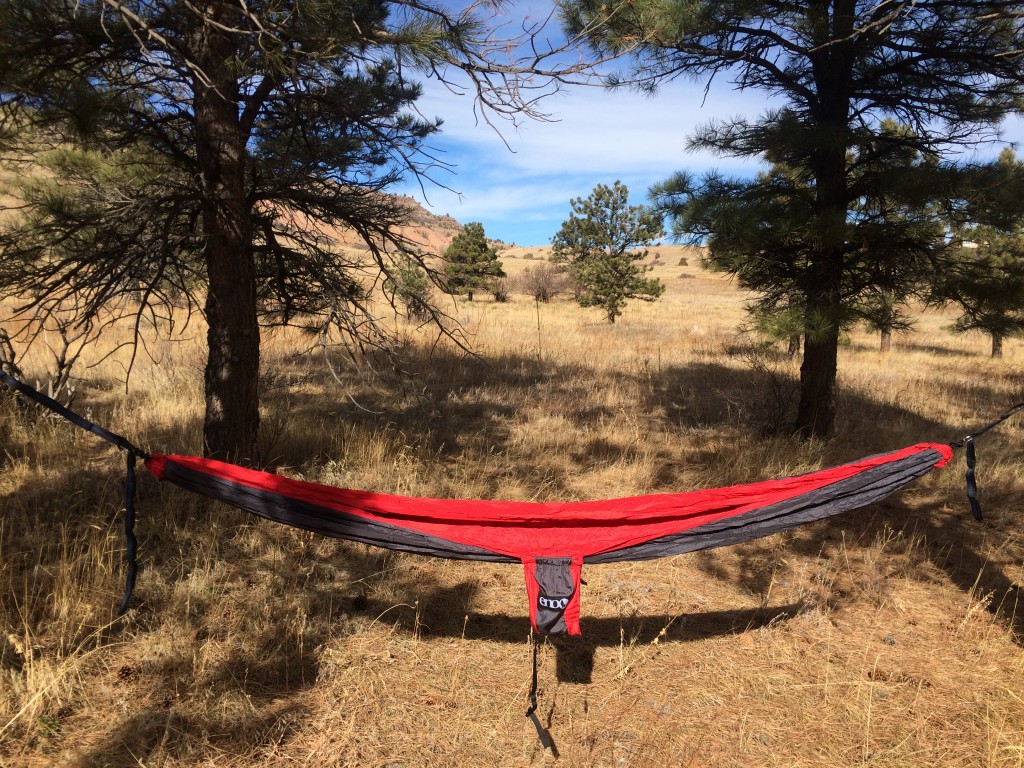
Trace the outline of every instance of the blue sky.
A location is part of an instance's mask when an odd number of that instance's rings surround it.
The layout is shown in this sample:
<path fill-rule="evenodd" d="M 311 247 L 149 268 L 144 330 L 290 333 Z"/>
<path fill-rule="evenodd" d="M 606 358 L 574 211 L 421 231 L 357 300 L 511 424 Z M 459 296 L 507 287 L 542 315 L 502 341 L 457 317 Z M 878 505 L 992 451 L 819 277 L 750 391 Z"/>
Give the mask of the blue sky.
<path fill-rule="evenodd" d="M 454 94 L 434 83 L 424 83 L 425 91 L 417 106 L 426 117 L 443 117 L 442 133 L 430 142 L 453 167 L 453 173 L 437 172 L 437 179 L 455 191 L 427 186 L 426 195 L 413 183 L 400 190 L 415 197 L 435 214 L 449 214 L 461 222 L 481 221 L 489 237 L 521 245 L 546 245 L 570 213 L 569 199 L 587 196 L 596 184 L 622 181 L 629 189 L 632 204 L 647 203 L 647 188 L 682 168 L 698 172 L 715 167 L 738 172 L 755 170 L 757 163 L 686 152 L 686 138 L 697 126 L 716 118 L 759 111 L 764 103 L 724 87 L 704 98 L 703 87 L 682 82 L 669 85 L 655 98 L 623 89 L 609 90 L 597 87 L 572 87 L 545 100 L 542 107 L 551 115 L 551 122 L 526 121 L 517 128 L 500 120 L 495 121 L 500 132 L 475 118 L 471 96 Z"/>
<path fill-rule="evenodd" d="M 430 143 L 452 167 L 453 173 L 437 172 L 437 179 L 454 191 L 428 185 L 424 191 L 412 181 L 395 190 L 412 195 L 434 213 L 449 214 L 462 223 L 481 221 L 488 236 L 519 245 L 546 246 L 570 213 L 569 200 L 587 196 L 596 184 L 622 181 L 629 189 L 632 204 L 646 203 L 648 188 L 679 170 L 699 173 L 714 168 L 741 175 L 753 174 L 760 166 L 757 162 L 686 151 L 686 139 L 696 128 L 715 118 L 757 115 L 765 109 L 766 101 L 756 93 L 735 91 L 725 77 L 715 81 L 705 99 L 703 85 L 681 80 L 667 85 L 654 97 L 627 90 L 585 86 L 569 87 L 542 102 L 543 109 L 551 115 L 552 122 L 524 121 L 518 128 L 496 119 L 500 133 L 476 118 L 471 94 L 455 94 L 434 81 L 424 81 L 424 93 L 416 105 L 425 118 L 440 117 L 445 121 L 441 131 Z M 1017 118 L 1004 127 L 1004 137 L 1024 152 L 1024 119 Z M 1000 147 L 989 147 L 980 154 L 994 158 Z"/>

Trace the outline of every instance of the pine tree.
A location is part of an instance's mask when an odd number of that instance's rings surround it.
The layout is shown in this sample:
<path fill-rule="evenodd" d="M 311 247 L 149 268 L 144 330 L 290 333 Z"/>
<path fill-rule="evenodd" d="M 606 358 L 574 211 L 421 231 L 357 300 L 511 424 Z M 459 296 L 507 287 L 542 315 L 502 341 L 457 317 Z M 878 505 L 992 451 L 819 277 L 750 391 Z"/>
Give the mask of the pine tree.
<path fill-rule="evenodd" d="M 472 222 L 465 225 L 462 231 L 456 235 L 444 254 L 445 263 L 444 270 L 447 292 L 456 295 L 466 294 L 469 301 L 473 301 L 473 293 L 478 290 L 495 291 L 499 279 L 505 277 L 501 262 L 497 259 L 497 250 L 488 244 L 483 225 L 478 222 Z"/>
<path fill-rule="evenodd" d="M 84 322 L 136 305 L 135 318 L 172 311 L 160 299 L 181 290 L 208 323 L 203 448 L 210 456 L 244 462 L 258 459 L 260 324 L 297 323 L 353 345 L 390 348 L 388 329 L 375 318 L 367 288 L 387 277 L 409 249 L 399 233 L 408 213 L 382 192 L 406 174 L 428 174 L 438 161 L 422 150 L 440 121 L 422 118 L 411 108 L 420 93 L 416 73 L 443 79 L 453 70 L 470 76 L 480 105 L 504 115 L 530 114 L 549 77 L 524 83 L 525 68 L 513 60 L 524 40 L 501 40 L 485 23 L 493 8 L 480 3 L 456 11 L 428 0 L 411 4 L 381 0 L 311 0 L 301 3 L 271 3 L 80 0 L 0 0 L 0 141 L 20 159 L 63 148 L 102 154 L 100 163 L 67 154 L 56 183 L 83 196 L 76 202 L 64 193 L 27 198 L 19 220 L 6 219 L 0 287 L 20 300 L 26 317 L 46 316 L 72 303 Z M 372 254 L 372 263 L 338 254 L 328 234 L 339 227 L 356 231 Z M 544 54 L 527 44 L 530 67 L 539 67 Z M 102 167 L 114 167 L 127 183 L 119 184 Z M 119 299 L 141 297 L 141 305 Z"/>
<path fill-rule="evenodd" d="M 628 300 L 654 301 L 663 294 L 664 286 L 658 279 L 642 277 L 652 268 L 636 263 L 647 257 L 646 247 L 664 234 L 660 217 L 645 206 L 628 206 L 628 188 L 617 180 L 611 188 L 599 183 L 587 199 L 577 198 L 570 201 L 572 213 L 552 240 L 552 262 L 564 265 L 577 287 L 579 304 L 583 307 L 598 307 L 604 310 L 608 323 L 614 323 Z"/>
<path fill-rule="evenodd" d="M 815 189 L 806 170 L 779 163 L 752 179 L 724 179 L 714 174 L 699 182 L 683 175 L 654 189 L 678 231 L 703 240 L 709 248 L 706 266 L 736 275 L 741 286 L 753 292 L 756 298 L 751 306 L 757 327 L 779 337 L 809 336 L 812 344 L 831 326 L 828 318 L 810 312 L 819 278 L 814 256 L 816 243 L 810 223 L 815 202 Z M 845 273 L 834 320 L 842 330 L 862 321 L 886 333 L 909 327 L 901 307 L 912 295 L 922 295 L 928 279 L 933 275 L 945 224 L 936 202 L 960 174 L 889 141 L 889 136 L 903 134 L 901 126 L 885 125 L 882 143 L 873 141 L 847 154 L 852 188 L 858 192 L 847 219 Z"/>
<path fill-rule="evenodd" d="M 805 304 L 805 337 L 796 428 L 803 435 L 826 437 L 833 431 L 838 350 L 841 327 L 848 320 L 850 282 L 860 282 L 861 260 L 850 256 L 861 249 L 860 226 L 852 214 L 861 195 L 848 155 L 859 147 L 907 147 L 933 157 L 941 148 L 968 145 L 1019 105 L 1024 86 L 1020 73 L 1024 38 L 1019 3 L 993 2 L 981 6 L 926 0 L 909 4 L 851 0 L 816 2 L 638 0 L 610 6 L 602 0 L 571 0 L 560 7 L 568 31 L 586 36 L 598 55 L 630 54 L 637 65 L 624 79 L 654 91 L 661 82 L 677 77 L 705 78 L 710 87 L 731 78 L 736 88 L 769 92 L 778 105 L 754 119 L 738 118 L 711 123 L 690 139 L 693 148 L 736 157 L 766 156 L 770 162 L 803 171 L 809 193 L 793 197 L 803 211 L 802 223 L 781 209 L 790 232 L 799 235 L 800 247 L 787 249 L 765 287 L 776 295 L 781 280 L 786 295 L 798 290 Z M 911 135 L 886 137 L 879 128 L 885 118 L 896 118 L 911 128 Z M 765 251 L 751 237 L 746 258 L 759 262 Z M 769 233 L 766 238 L 785 245 L 785 237 Z M 755 264 L 743 269 L 751 274 L 765 271 Z M 773 218 L 760 218 L 774 230 Z M 771 192 L 762 184 L 761 198 Z"/>
<path fill-rule="evenodd" d="M 432 312 L 432 305 L 430 297 L 431 281 L 421 260 L 410 255 L 405 255 L 399 261 L 391 275 L 385 280 L 384 291 L 400 300 L 404 306 L 408 319 L 424 321 L 430 319 Z"/>
<path fill-rule="evenodd" d="M 978 246 L 959 250 L 954 267 L 944 273 L 938 288 L 948 302 L 953 303 L 962 311 L 951 329 L 958 333 L 979 329 L 991 337 L 991 357 L 1002 357 L 1004 339 L 1024 333 L 1024 235 L 1020 232 L 1004 232 L 991 227 L 977 227 L 972 231 Z"/>

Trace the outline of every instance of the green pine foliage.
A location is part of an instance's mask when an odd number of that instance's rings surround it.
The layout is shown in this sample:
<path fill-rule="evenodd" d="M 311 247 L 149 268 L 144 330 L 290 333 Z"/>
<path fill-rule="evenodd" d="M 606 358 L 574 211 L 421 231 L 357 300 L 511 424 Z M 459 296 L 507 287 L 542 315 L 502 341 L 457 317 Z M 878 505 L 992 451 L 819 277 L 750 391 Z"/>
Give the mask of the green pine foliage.
<path fill-rule="evenodd" d="M 1004 339 L 1024 333 L 1024 165 L 1012 149 L 1006 148 L 995 163 L 973 169 L 977 177 L 970 185 L 961 207 L 949 211 L 951 238 L 948 263 L 937 273 L 929 299 L 936 304 L 953 304 L 962 312 L 951 329 L 958 333 L 979 330 L 991 336 L 993 358 L 1001 356 Z"/>
<path fill-rule="evenodd" d="M 699 78 L 710 88 L 725 85 L 772 95 L 773 106 L 757 114 L 712 121 L 688 138 L 691 149 L 732 157 L 759 157 L 802 176 L 795 184 L 777 172 L 753 185 L 712 177 L 703 186 L 711 196 L 700 205 L 737 214 L 719 216 L 714 233 L 719 239 L 745 240 L 744 253 L 736 252 L 735 268 L 773 299 L 803 301 L 806 321 L 799 404 L 794 426 L 801 435 L 830 437 L 835 419 L 838 348 L 842 328 L 867 287 L 878 283 L 860 255 L 867 236 L 881 235 L 890 225 L 859 210 L 869 197 L 903 184 L 894 158 L 905 152 L 941 158 L 943 150 L 973 145 L 1007 114 L 1018 110 L 1024 87 L 1020 74 L 1024 48 L 1019 3 L 993 1 L 981 12 L 973 5 L 924 0 L 910 4 L 728 1 L 636 0 L 612 6 L 602 0 L 568 0 L 559 6 L 566 30 L 584 37 L 598 56 L 630 56 L 635 66 L 619 79 L 655 91 L 661 83 L 684 77 Z M 894 118 L 913 129 L 902 134 L 885 131 L 885 120 Z M 735 191 L 745 205 L 730 204 L 727 193 Z M 708 210 L 697 218 L 717 215 Z"/>
<path fill-rule="evenodd" d="M 598 307 L 604 311 L 608 322 L 614 323 L 628 300 L 654 301 L 664 293 L 664 285 L 657 279 L 643 276 L 652 268 L 638 263 L 647 256 L 646 247 L 664 234 L 660 216 L 644 206 L 629 206 L 627 186 L 616 180 L 611 188 L 599 183 L 587 199 L 577 198 L 570 201 L 572 212 L 553 239 L 552 262 L 563 265 L 575 283 L 578 303 L 583 307 Z"/>
<path fill-rule="evenodd" d="M 462 232 L 456 235 L 444 254 L 444 273 L 447 291 L 454 295 L 466 295 L 469 301 L 473 301 L 473 294 L 477 291 L 489 291 L 499 295 L 501 291 L 500 279 L 506 277 L 495 249 L 488 243 L 483 225 L 478 222 L 472 222 L 465 225 Z"/>
<path fill-rule="evenodd" d="M 431 282 L 427 272 L 420 260 L 410 255 L 406 255 L 399 260 L 384 284 L 384 292 L 391 296 L 393 302 L 397 299 L 404 307 L 409 320 L 428 320 L 433 314 L 430 292 Z"/>
<path fill-rule="evenodd" d="M 974 247 L 964 247 L 957 251 L 952 269 L 945 271 L 937 287 L 947 300 L 957 305 L 961 312 L 951 329 L 958 333 L 980 329 L 991 337 L 993 358 L 1002 356 L 1004 339 L 1024 333 L 1024 232 L 1019 227 L 1014 231 L 1001 231 L 991 227 L 976 227 L 972 233 Z"/>

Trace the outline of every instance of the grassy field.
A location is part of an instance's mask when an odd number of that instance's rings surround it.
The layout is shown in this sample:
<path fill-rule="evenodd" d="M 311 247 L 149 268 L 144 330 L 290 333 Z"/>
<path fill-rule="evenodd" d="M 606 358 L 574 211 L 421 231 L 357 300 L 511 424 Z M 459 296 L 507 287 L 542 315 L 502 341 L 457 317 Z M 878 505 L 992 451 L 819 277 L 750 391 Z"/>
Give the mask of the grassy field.
<path fill-rule="evenodd" d="M 979 478 L 986 519 L 976 524 L 964 501 L 963 456 L 879 505 L 761 541 L 658 561 L 584 568 L 583 638 L 548 640 L 540 650 L 540 710 L 559 753 L 543 750 L 525 713 L 531 666 L 526 600 L 521 567 L 419 558 L 323 538 L 263 522 L 142 477 L 139 504 L 142 571 L 131 611 L 117 620 L 123 577 L 123 457 L 94 436 L 0 397 L 0 765 L 35 766 L 561 766 L 1024 766 L 1024 529 L 1021 522 L 1024 461 L 1017 418 L 979 441 Z M 828 442 L 801 442 L 773 430 L 791 415 L 798 363 L 740 333 L 744 298 L 725 278 L 705 274 L 678 248 L 660 248 L 656 273 L 668 286 L 663 301 L 631 305 L 615 326 L 563 300 L 539 305 L 527 297 L 449 305 L 480 357 L 470 357 L 398 319 L 410 381 L 347 370 L 340 386 L 304 340 L 281 332 L 264 337 L 263 453 L 280 473 L 331 484 L 413 495 L 547 500 L 612 497 L 720 486 L 812 470 L 919 441 L 953 441 L 1022 398 L 1024 346 L 1011 340 L 1002 360 L 991 360 L 984 336 L 950 336 L 948 316 L 921 313 L 916 330 L 881 356 L 876 336 L 853 331 L 840 352 L 838 436 Z M 184 454 L 199 451 L 204 331 L 195 323 L 173 339 L 154 337 L 125 390 L 120 354 L 80 372 L 76 408 L 150 450 Z M 539 261 L 541 250 L 518 248 L 501 254 L 511 274 Z M 30 382 L 44 376 L 50 361 L 38 346 L 21 359 Z"/>

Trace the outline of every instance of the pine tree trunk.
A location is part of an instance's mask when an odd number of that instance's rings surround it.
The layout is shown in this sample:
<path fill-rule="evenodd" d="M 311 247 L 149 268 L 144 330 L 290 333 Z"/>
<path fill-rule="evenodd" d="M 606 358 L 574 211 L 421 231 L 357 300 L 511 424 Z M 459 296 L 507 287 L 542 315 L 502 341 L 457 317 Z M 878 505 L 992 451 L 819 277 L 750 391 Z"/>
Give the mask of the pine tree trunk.
<path fill-rule="evenodd" d="M 891 345 L 892 333 L 890 329 L 884 329 L 881 331 L 880 344 L 880 352 L 885 353 L 889 353 L 891 350 Z"/>
<path fill-rule="evenodd" d="M 840 326 L 847 212 L 848 208 L 846 189 L 846 148 L 844 140 L 847 101 L 838 96 L 839 91 L 826 91 L 836 97 L 823 106 L 823 124 L 833 126 L 826 134 L 829 141 L 818 149 L 813 164 L 816 180 L 816 226 L 819 246 L 814 256 L 812 272 L 803 286 L 806 300 L 804 351 L 800 374 L 800 394 L 795 429 L 803 437 L 827 438 L 831 436 L 835 418 L 835 393 Z M 822 77 L 828 78 L 834 74 L 828 65 L 822 65 Z"/>
<path fill-rule="evenodd" d="M 226 71 L 232 51 L 230 34 L 208 25 L 197 34 L 200 65 L 211 83 L 195 82 L 196 149 L 205 192 L 202 209 L 205 240 L 204 255 L 209 281 L 205 310 L 208 327 L 208 358 L 205 374 L 204 452 L 207 456 L 239 463 L 257 462 L 257 442 L 259 419 L 259 334 L 250 213 L 245 196 L 246 140 L 239 125 L 238 106 L 231 99 L 236 84 Z"/>
<path fill-rule="evenodd" d="M 1001 358 L 1003 355 L 1003 343 L 1004 335 L 997 333 L 991 333 L 992 341 L 992 349 L 991 356 L 994 358 Z"/>
<path fill-rule="evenodd" d="M 795 426 L 797 433 L 805 437 L 825 438 L 831 436 L 835 417 L 835 386 L 837 370 L 838 344 L 838 327 L 827 333 L 822 332 L 807 335 L 804 340 L 804 354 L 800 372 L 800 396 Z"/>
<path fill-rule="evenodd" d="M 789 336 L 789 340 L 787 353 L 791 358 L 800 353 L 801 347 L 801 334 L 793 334 Z"/>

